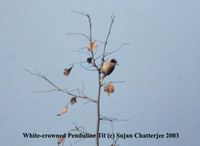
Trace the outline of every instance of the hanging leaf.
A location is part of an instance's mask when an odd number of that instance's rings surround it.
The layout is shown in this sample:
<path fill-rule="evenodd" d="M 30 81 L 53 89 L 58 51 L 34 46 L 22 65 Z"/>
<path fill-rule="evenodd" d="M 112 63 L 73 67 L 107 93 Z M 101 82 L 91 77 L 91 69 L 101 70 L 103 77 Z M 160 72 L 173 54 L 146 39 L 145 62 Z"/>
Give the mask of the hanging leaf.
<path fill-rule="evenodd" d="M 64 144 L 64 137 L 62 136 L 58 138 L 57 141 L 58 146 L 61 144 Z"/>
<path fill-rule="evenodd" d="M 88 51 L 92 52 L 97 46 L 95 42 L 91 42 L 90 44 L 89 42 L 88 48 L 87 46 Z"/>
<path fill-rule="evenodd" d="M 77 102 L 76 98 L 78 97 L 72 97 L 70 101 L 71 105 L 76 104 L 74 103 L 78 103 Z"/>
<path fill-rule="evenodd" d="M 110 93 L 113 93 L 115 91 L 114 86 L 110 83 L 104 87 L 104 92 L 108 94 L 109 97 Z"/>
<path fill-rule="evenodd" d="M 92 57 L 88 57 L 90 58 L 87 58 L 87 61 L 90 65 L 92 62 Z"/>
<path fill-rule="evenodd" d="M 61 113 L 57 114 L 57 116 L 59 116 L 63 115 L 63 114 L 68 112 L 68 110 L 67 106 L 65 106 L 62 111 Z"/>
<path fill-rule="evenodd" d="M 70 68 L 64 69 L 63 75 L 64 74 L 66 76 L 68 76 L 70 73 L 73 67 L 73 64 Z"/>

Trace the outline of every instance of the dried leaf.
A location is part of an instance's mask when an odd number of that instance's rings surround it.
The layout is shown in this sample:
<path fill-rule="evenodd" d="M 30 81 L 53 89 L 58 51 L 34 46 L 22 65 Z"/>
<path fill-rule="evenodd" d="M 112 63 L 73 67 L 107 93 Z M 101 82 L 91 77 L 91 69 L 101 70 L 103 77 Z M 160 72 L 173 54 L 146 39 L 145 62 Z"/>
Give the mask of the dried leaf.
<path fill-rule="evenodd" d="M 71 105 L 76 104 L 74 103 L 78 103 L 77 102 L 76 98 L 78 97 L 72 97 L 70 101 Z"/>
<path fill-rule="evenodd" d="M 114 86 L 110 83 L 104 87 L 104 93 L 105 91 L 108 95 L 109 97 L 110 93 L 113 93 L 115 91 Z"/>
<path fill-rule="evenodd" d="M 90 42 L 87 48 L 89 52 L 90 50 L 90 52 L 94 50 L 97 46 L 95 42 L 91 42 L 91 44 Z"/>
<path fill-rule="evenodd" d="M 64 144 L 64 137 L 59 137 L 57 140 L 57 144 L 60 145 L 60 144 Z"/>
<path fill-rule="evenodd" d="M 90 65 L 92 62 L 92 57 L 88 57 L 90 58 L 87 58 L 87 61 Z"/>
<path fill-rule="evenodd" d="M 68 110 L 67 106 L 65 106 L 62 111 L 61 113 L 57 114 L 57 116 L 60 116 L 67 112 L 68 112 Z"/>
<path fill-rule="evenodd" d="M 70 68 L 64 69 L 63 75 L 64 74 L 66 76 L 68 76 L 70 74 L 71 70 L 73 67 L 72 65 Z"/>

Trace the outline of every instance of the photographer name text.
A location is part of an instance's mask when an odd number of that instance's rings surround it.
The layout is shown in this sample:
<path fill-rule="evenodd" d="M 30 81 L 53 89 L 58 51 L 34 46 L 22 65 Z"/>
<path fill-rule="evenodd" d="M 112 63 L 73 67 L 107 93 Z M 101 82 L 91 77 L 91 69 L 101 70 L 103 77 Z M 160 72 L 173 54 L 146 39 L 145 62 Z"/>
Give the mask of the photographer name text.
<path fill-rule="evenodd" d="M 129 139 L 133 138 L 140 139 L 163 139 L 167 138 L 168 139 L 179 138 L 179 133 L 172 133 L 143 133 L 138 132 L 134 133 L 100 133 L 98 134 L 99 138 L 103 138 L 112 139 L 116 138 L 119 139 Z M 60 137 L 67 138 L 95 138 L 96 136 L 96 134 L 84 133 L 80 133 L 76 134 L 72 133 L 54 134 L 47 134 L 29 133 L 23 133 L 23 137 L 26 138 L 62 138 Z"/>

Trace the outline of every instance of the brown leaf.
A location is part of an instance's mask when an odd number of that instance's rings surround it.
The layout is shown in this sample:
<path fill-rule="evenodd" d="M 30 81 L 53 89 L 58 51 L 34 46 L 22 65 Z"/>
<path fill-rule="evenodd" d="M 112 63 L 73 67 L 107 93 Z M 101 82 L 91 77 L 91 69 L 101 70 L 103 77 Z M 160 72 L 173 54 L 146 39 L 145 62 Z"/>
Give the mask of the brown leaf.
<path fill-rule="evenodd" d="M 71 70 L 73 67 L 72 65 L 70 68 L 64 69 L 63 75 L 64 74 L 66 76 L 68 76 L 70 74 Z"/>
<path fill-rule="evenodd" d="M 104 87 L 104 93 L 105 91 L 108 95 L 109 97 L 110 93 L 113 93 L 115 91 L 114 86 L 110 83 Z"/>
<path fill-rule="evenodd" d="M 60 136 L 62 137 L 60 137 L 57 139 L 57 143 L 58 145 L 63 144 L 64 144 L 64 137 Z"/>
<path fill-rule="evenodd" d="M 78 103 L 77 102 L 76 98 L 78 97 L 72 97 L 70 101 L 71 105 L 76 104 L 74 103 Z"/>
<path fill-rule="evenodd" d="M 57 114 L 57 116 L 59 116 L 63 115 L 63 114 L 68 112 L 68 110 L 67 106 L 65 106 L 62 111 L 61 113 Z"/>
<path fill-rule="evenodd" d="M 97 46 L 95 42 L 91 42 L 90 44 L 89 42 L 88 48 L 87 46 L 88 51 L 92 52 Z"/>

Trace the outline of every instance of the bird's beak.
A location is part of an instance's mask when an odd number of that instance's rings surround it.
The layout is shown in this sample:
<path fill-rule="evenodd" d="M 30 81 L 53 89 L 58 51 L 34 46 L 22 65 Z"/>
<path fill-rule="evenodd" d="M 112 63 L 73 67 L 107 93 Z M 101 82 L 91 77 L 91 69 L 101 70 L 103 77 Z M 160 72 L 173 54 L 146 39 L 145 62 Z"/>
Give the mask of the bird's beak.
<path fill-rule="evenodd" d="M 119 63 L 116 63 L 116 65 L 119 65 Z"/>

